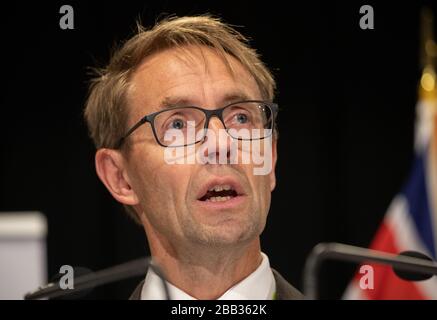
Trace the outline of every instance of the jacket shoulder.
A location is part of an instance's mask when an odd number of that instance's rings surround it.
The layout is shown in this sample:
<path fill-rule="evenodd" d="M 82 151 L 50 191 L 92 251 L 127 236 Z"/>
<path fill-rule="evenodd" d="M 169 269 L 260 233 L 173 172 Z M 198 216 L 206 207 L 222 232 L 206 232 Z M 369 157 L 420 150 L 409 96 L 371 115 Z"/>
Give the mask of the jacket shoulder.
<path fill-rule="evenodd" d="M 299 290 L 294 287 L 281 276 L 279 272 L 272 268 L 272 271 L 275 279 L 276 285 L 276 299 L 279 300 L 300 300 L 305 299 L 303 295 Z"/>
<path fill-rule="evenodd" d="M 137 286 L 129 298 L 129 300 L 141 300 L 141 294 L 144 283 L 144 281 L 143 279 Z"/>

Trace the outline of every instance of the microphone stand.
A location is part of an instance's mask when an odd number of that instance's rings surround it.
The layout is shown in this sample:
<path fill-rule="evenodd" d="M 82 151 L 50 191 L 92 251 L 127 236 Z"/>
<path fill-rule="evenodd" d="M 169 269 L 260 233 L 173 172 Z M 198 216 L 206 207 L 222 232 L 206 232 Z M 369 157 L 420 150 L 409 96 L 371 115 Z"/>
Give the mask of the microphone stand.
<path fill-rule="evenodd" d="M 374 250 L 348 245 L 337 243 L 320 243 L 313 248 L 305 263 L 303 278 L 304 286 L 304 294 L 307 299 L 314 300 L 318 298 L 318 275 L 322 262 L 329 259 L 359 263 L 366 261 L 371 261 L 392 266 L 400 270 L 417 273 L 437 275 L 437 264 L 426 260 L 405 256 L 401 256 L 380 251 Z"/>
<path fill-rule="evenodd" d="M 167 300 L 170 300 L 169 288 L 163 274 L 158 266 L 153 262 L 151 258 L 142 258 L 128 262 L 92 273 L 74 278 L 74 289 L 62 289 L 59 284 L 59 281 L 50 283 L 44 286 L 39 288 L 33 292 L 27 293 L 24 297 L 25 300 L 32 300 L 46 298 L 52 298 L 59 297 L 78 292 L 83 290 L 118 281 L 137 276 L 144 275 L 148 267 L 150 268 L 158 275 L 162 282 L 165 295 Z"/>

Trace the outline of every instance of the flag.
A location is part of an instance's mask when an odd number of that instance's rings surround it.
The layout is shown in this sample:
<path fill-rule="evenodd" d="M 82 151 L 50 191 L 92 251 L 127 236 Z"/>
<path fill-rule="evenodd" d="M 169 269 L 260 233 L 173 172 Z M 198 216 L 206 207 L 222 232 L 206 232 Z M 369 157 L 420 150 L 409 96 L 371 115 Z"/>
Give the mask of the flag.
<path fill-rule="evenodd" d="M 370 246 L 371 249 L 397 254 L 406 251 L 418 251 L 436 260 L 437 240 L 437 111 L 436 76 L 432 68 L 426 67 L 422 76 L 420 99 L 416 108 L 415 159 L 409 176 L 402 190 L 394 197 Z M 362 285 L 363 274 L 357 273 L 345 291 L 342 299 L 369 299 L 374 300 L 397 299 L 421 299 L 437 299 L 437 275 L 427 280 L 414 282 L 403 280 L 396 275 L 391 267 L 385 265 L 369 263 L 373 271 L 373 286 Z"/>

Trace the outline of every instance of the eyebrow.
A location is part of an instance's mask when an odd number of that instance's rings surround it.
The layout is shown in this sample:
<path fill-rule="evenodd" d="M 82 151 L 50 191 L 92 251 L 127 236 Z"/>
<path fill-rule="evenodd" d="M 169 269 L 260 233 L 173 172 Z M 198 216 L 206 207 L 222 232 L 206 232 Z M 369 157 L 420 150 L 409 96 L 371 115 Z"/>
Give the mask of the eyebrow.
<path fill-rule="evenodd" d="M 206 106 L 200 106 L 193 102 L 194 100 L 186 97 L 180 96 L 173 96 L 175 97 L 168 96 L 163 99 L 160 104 L 160 108 L 164 109 L 168 108 L 179 107 L 189 106 L 208 107 Z M 221 107 L 225 106 L 234 102 L 249 100 L 257 100 L 241 91 L 237 91 L 232 93 L 226 94 L 221 100 L 221 105 L 216 107 Z"/>

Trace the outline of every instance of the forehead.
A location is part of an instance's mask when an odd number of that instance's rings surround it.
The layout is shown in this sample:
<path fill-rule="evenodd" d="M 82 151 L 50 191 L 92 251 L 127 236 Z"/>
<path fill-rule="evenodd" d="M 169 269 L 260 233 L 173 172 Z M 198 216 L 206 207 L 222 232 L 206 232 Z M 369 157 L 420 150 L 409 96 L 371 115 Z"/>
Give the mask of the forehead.
<path fill-rule="evenodd" d="M 261 99 L 259 89 L 255 80 L 248 70 L 232 56 L 226 54 L 226 59 L 212 48 L 192 45 L 168 49 L 155 54 L 144 60 L 131 77 L 131 86 L 128 98 L 134 114 L 139 112 L 144 114 L 156 111 L 163 107 L 163 101 L 183 101 L 187 104 L 202 106 L 219 107 L 231 97 L 246 97 L 250 99 Z"/>

